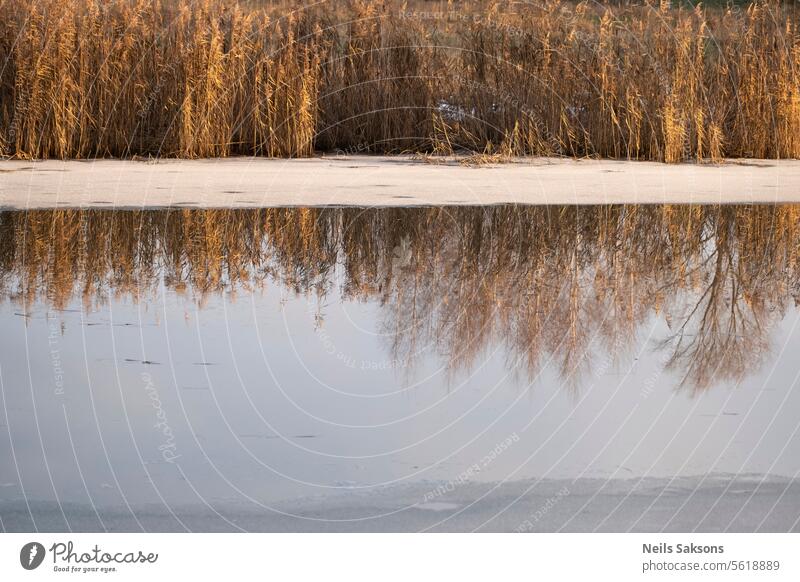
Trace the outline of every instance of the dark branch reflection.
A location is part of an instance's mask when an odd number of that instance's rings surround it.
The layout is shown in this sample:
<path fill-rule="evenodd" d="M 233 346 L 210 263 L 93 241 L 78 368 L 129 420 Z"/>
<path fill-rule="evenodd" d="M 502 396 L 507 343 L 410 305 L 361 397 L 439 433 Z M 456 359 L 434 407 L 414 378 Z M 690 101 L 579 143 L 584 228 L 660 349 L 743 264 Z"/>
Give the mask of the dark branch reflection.
<path fill-rule="evenodd" d="M 202 305 L 211 294 L 278 283 L 300 294 L 340 294 L 344 299 L 375 300 L 383 306 L 394 358 L 412 363 L 419 345 L 436 345 L 453 370 L 468 367 L 486 347 L 503 343 L 511 363 L 535 374 L 545 362 L 557 362 L 564 379 L 576 383 L 588 371 L 603 365 L 602 354 L 619 356 L 641 345 L 640 329 L 655 316 L 664 317 L 671 331 L 655 345 L 686 388 L 699 391 L 714 381 L 740 379 L 769 359 L 771 330 L 800 295 L 798 252 L 800 245 L 800 205 L 744 206 L 633 205 L 629 206 L 467 207 L 365 209 L 351 208 L 112 210 L 47 210 L 0 212 L 0 293 L 25 307 L 40 300 L 60 309 L 79 296 L 87 307 L 123 294 L 142 300 L 163 285 L 192 296 Z"/>

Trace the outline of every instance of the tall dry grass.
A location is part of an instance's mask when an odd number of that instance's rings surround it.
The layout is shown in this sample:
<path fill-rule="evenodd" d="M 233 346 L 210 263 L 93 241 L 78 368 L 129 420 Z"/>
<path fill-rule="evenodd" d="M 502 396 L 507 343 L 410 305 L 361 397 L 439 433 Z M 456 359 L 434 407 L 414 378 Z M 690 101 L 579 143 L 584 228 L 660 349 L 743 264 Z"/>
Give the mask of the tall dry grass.
<path fill-rule="evenodd" d="M 44 158 L 150 155 L 190 157 L 247 154 L 281 157 L 310 155 L 316 150 L 355 152 L 449 152 L 455 150 L 531 155 L 597 156 L 670 161 L 716 159 L 724 157 L 800 158 L 800 40 L 797 7 L 765 0 L 743 6 L 696 8 L 670 6 L 669 2 L 572 2 L 428 1 L 264 2 L 211 0 L 0 0 L 0 155 Z"/>

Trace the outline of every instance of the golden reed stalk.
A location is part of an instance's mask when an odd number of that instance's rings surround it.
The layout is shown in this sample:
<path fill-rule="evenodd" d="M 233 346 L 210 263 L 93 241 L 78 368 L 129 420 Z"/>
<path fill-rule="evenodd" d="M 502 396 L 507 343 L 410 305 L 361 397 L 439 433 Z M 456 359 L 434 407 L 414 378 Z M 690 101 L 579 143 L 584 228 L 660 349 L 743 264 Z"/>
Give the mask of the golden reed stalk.
<path fill-rule="evenodd" d="M 447 153 L 456 150 L 493 154 L 591 156 L 669 161 L 719 159 L 723 157 L 800 158 L 800 36 L 797 29 L 799 11 L 794 6 L 765 0 L 743 6 L 695 8 L 659 3 L 541 1 L 537 2 L 352 1 L 312 3 L 198 0 L 0 0 L 0 155 L 33 158 L 256 155 L 276 157 L 309 156 L 315 151 Z"/>

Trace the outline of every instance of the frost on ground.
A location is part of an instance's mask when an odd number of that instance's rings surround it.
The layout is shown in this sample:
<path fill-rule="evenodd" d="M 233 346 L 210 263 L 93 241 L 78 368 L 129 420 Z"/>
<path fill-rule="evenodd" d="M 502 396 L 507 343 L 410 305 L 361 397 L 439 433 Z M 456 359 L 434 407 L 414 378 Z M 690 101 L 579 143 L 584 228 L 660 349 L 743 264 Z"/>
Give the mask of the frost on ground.
<path fill-rule="evenodd" d="M 71 207 L 132 208 L 176 206 L 197 207 L 258 207 L 338 205 L 369 206 L 469 205 L 510 203 L 531 204 L 690 203 L 800 202 L 800 160 L 732 160 L 722 164 L 667 164 L 644 162 L 542 158 L 516 159 L 467 168 L 458 157 L 433 158 L 434 164 L 402 156 L 335 155 L 308 159 L 229 158 L 225 159 L 137 161 L 108 160 L 84 161 L 0 161 L 0 208 L 67 208 Z"/>

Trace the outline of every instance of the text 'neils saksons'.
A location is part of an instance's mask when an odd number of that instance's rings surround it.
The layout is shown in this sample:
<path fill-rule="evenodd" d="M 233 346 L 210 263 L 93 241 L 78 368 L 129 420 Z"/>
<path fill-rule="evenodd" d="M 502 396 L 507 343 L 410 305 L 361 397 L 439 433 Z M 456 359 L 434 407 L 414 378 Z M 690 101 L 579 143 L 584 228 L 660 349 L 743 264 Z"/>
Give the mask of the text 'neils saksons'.
<path fill-rule="evenodd" d="M 720 554 L 724 553 L 724 547 L 721 545 L 710 545 L 680 544 L 672 545 L 665 543 L 657 544 L 643 544 L 642 549 L 643 553 L 650 554 L 650 553 L 665 554 L 670 553 L 687 554 L 691 553 L 694 554 L 713 553 Z"/>

